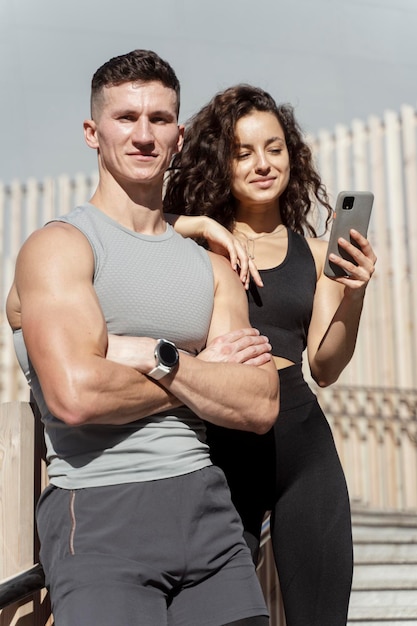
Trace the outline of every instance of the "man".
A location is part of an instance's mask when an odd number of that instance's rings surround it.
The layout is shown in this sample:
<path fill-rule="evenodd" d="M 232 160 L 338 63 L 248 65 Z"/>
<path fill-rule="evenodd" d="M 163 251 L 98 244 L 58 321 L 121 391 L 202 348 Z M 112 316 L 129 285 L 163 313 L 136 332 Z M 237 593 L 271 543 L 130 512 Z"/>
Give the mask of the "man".
<path fill-rule="evenodd" d="M 91 201 L 35 232 L 23 246 L 18 257 L 15 281 L 6 304 L 17 353 L 41 412 L 45 427 L 50 485 L 41 496 L 37 513 L 42 558 L 56 626 L 177 626 L 219 626 L 225 624 L 267 624 L 267 614 L 238 519 L 221 472 L 210 463 L 202 419 L 226 426 L 263 433 L 270 428 L 278 413 L 278 382 L 265 339 L 249 327 L 246 298 L 239 280 L 224 258 L 210 253 L 176 234 L 164 219 L 162 209 L 163 177 L 173 154 L 181 149 L 183 128 L 178 125 L 179 83 L 171 67 L 151 51 L 137 50 L 110 60 L 97 70 L 92 80 L 91 119 L 84 122 L 85 141 L 98 155 L 99 183 Z M 109 333 L 120 337 L 107 353 Z M 228 340 L 217 339 L 228 332 Z"/>

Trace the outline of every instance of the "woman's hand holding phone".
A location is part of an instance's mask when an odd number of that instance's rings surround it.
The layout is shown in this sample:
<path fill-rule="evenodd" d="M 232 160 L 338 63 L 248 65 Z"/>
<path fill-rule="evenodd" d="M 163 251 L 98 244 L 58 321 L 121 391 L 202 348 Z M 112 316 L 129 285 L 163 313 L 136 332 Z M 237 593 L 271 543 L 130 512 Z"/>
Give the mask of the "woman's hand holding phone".
<path fill-rule="evenodd" d="M 371 192 L 340 192 L 336 204 L 335 215 L 330 235 L 324 270 L 325 275 L 348 287 L 353 291 L 365 289 L 374 272 L 377 258 L 367 238 L 367 234 L 374 196 Z"/>

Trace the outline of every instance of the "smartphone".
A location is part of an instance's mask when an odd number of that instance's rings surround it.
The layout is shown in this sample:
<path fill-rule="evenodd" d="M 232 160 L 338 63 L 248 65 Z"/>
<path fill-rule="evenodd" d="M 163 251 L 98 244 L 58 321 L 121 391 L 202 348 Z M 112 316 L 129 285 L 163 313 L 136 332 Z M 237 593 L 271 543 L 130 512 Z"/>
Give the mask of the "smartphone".
<path fill-rule="evenodd" d="M 366 237 L 368 229 L 374 197 L 373 193 L 366 191 L 361 192 L 351 191 L 341 191 L 337 198 L 329 240 L 325 263 L 324 274 L 329 277 L 339 277 L 347 275 L 341 267 L 329 261 L 329 254 L 334 253 L 350 262 L 355 263 L 352 257 L 343 249 L 338 244 L 338 238 L 342 237 L 354 245 L 358 247 L 357 243 L 350 237 L 350 229 L 352 228 L 356 230 Z"/>

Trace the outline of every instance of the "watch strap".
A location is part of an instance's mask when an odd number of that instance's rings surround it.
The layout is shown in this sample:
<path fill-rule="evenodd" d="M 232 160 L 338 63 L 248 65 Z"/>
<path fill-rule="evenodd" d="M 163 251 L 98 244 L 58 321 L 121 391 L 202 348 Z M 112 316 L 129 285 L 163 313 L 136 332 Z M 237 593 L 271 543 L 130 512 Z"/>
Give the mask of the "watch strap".
<path fill-rule="evenodd" d="M 159 364 L 146 375 L 156 380 L 162 379 L 165 375 L 169 374 L 172 369 L 161 364 Z"/>

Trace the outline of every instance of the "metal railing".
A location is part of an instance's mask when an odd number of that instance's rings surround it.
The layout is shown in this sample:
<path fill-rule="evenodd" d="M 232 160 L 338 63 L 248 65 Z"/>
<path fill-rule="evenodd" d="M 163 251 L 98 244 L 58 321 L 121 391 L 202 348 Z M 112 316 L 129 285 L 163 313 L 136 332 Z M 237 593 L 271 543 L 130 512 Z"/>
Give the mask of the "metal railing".
<path fill-rule="evenodd" d="M 18 574 L 0 582 L 0 610 L 26 599 L 44 588 L 45 584 L 45 579 L 42 566 L 39 563 L 26 570 Z"/>

